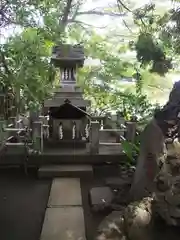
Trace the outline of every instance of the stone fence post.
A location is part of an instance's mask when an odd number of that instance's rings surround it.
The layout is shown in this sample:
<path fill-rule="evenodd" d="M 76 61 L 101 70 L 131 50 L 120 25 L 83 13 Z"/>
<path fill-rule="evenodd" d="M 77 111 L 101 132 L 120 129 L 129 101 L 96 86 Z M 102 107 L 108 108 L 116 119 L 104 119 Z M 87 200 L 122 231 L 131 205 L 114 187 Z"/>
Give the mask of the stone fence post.
<path fill-rule="evenodd" d="M 110 125 L 111 127 L 111 114 L 110 113 L 106 113 L 104 120 L 104 127 L 105 129 L 109 128 Z"/>
<path fill-rule="evenodd" d="M 136 134 L 136 129 L 137 123 L 136 121 L 132 121 L 130 122 L 126 122 L 126 132 L 125 136 L 126 140 L 131 141 L 129 142 L 134 142 Z"/>
<path fill-rule="evenodd" d="M 41 121 L 34 121 L 32 124 L 32 133 L 33 145 L 33 149 L 37 151 L 43 152 L 43 125 Z"/>
<path fill-rule="evenodd" d="M 29 113 L 29 119 L 30 129 L 31 127 L 33 122 L 35 121 L 39 121 L 39 117 L 40 115 L 38 110 L 36 111 L 32 111 L 32 109 Z"/>
<path fill-rule="evenodd" d="M 121 126 L 122 123 L 124 125 L 125 124 L 125 120 L 122 113 L 119 111 L 117 113 L 117 128 L 120 128 Z"/>
<path fill-rule="evenodd" d="M 124 118 L 121 112 L 119 111 L 117 111 L 117 118 L 116 127 L 117 129 L 121 129 L 121 124 L 123 124 L 124 126 L 125 122 Z M 120 137 L 122 134 L 124 138 L 124 133 L 122 132 L 117 132 L 116 137 L 116 143 L 120 143 L 121 141 Z"/>
<path fill-rule="evenodd" d="M 91 122 L 90 133 L 89 137 L 90 143 L 90 153 L 93 154 L 98 154 L 99 152 L 99 131 L 100 125 L 98 121 L 93 121 Z"/>
<path fill-rule="evenodd" d="M 9 124 L 13 124 L 13 127 L 16 127 L 16 119 L 17 121 L 16 117 L 10 117 L 8 123 Z"/>
<path fill-rule="evenodd" d="M 34 124 L 32 123 L 40 121 L 39 120 L 39 111 L 36 111 L 30 110 L 29 115 L 29 128 L 32 129 L 32 132 L 30 132 L 30 135 L 33 139 L 33 126 Z"/>
<path fill-rule="evenodd" d="M 2 143 L 4 141 L 5 135 L 8 135 L 6 134 L 8 133 L 4 132 L 3 128 L 5 127 L 5 121 L 4 120 L 0 120 L 0 147 Z"/>

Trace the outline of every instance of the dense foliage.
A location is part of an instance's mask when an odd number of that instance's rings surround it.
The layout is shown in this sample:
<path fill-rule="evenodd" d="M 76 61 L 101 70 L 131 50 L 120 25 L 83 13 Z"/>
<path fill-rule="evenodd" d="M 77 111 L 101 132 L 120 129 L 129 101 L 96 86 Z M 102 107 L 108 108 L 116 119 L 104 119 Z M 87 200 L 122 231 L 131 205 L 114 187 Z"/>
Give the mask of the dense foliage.
<path fill-rule="evenodd" d="M 78 80 L 84 91 L 85 98 L 92 100 L 93 114 L 102 114 L 109 111 L 122 111 L 127 119 L 133 115 L 137 115 L 142 119 L 150 115 L 154 107 L 148 100 L 147 95 L 150 85 L 155 90 L 170 87 L 169 81 L 164 78 L 152 73 L 148 73 L 148 71 L 157 73 L 163 75 L 169 71 L 172 67 L 172 57 L 179 55 L 179 38 L 178 34 L 179 28 L 179 10 L 168 11 L 162 14 L 157 13 L 155 5 L 147 5 L 142 9 L 131 10 L 129 6 L 125 6 L 122 1 L 118 1 L 108 8 L 88 10 L 84 11 L 83 8 L 86 4 L 83 0 L 44 1 L 12 0 L 2 0 L 0 7 L 0 27 L 2 40 L 0 44 L 0 75 L 1 91 L 6 94 L 11 89 L 15 97 L 15 103 L 19 111 L 23 111 L 28 108 L 36 107 L 43 102 L 44 98 L 51 94 L 53 89 L 58 83 L 59 76 L 56 70 L 50 63 L 51 49 L 55 43 L 64 42 L 77 43 L 81 42 L 84 44 L 86 53 L 90 60 L 98 60 L 98 64 L 86 64 L 84 68 L 79 71 L 79 76 Z M 110 39 L 105 35 L 99 34 L 97 30 L 82 20 L 82 16 L 100 16 L 108 15 L 113 17 L 118 21 L 128 14 L 130 11 L 134 19 L 134 23 L 138 30 L 137 38 L 126 41 L 121 41 L 120 37 Z M 129 59 L 123 59 L 121 55 L 131 50 L 135 50 L 137 54 L 137 60 Z M 4 39 L 3 36 L 11 27 L 15 27 L 17 31 Z M 122 79 L 134 79 L 134 83 L 126 84 Z M 173 22 L 175 27 L 169 26 L 169 22 Z"/>

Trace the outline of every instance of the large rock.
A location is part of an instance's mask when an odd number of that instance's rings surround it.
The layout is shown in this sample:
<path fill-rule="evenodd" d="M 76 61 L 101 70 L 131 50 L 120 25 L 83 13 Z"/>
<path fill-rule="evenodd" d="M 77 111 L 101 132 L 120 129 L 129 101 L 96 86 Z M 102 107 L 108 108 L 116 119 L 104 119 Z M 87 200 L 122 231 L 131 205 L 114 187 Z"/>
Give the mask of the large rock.
<path fill-rule="evenodd" d="M 179 177 L 180 171 L 180 144 L 175 140 L 169 149 L 169 153 L 170 157 L 165 161 L 160 171 L 155 180 L 155 184 L 154 199 L 155 201 L 154 206 L 155 210 L 159 215 L 159 216 L 165 220 L 166 224 L 170 225 L 179 226 L 180 224 L 180 208 L 179 210 L 180 202 L 180 175 Z"/>
<path fill-rule="evenodd" d="M 96 234 L 95 240 L 127 240 L 126 236 L 124 234 L 124 225 L 123 212 L 121 211 L 114 211 L 104 219 L 99 226 L 97 232 L 97 236 Z"/>
<path fill-rule="evenodd" d="M 115 211 L 113 212 L 102 221 L 98 228 L 97 233 L 95 240 L 149 240 L 153 240 L 152 235 L 152 211 L 151 213 L 152 198 L 145 198 L 141 201 L 132 203 L 125 207 L 120 211 Z"/>
<path fill-rule="evenodd" d="M 144 198 L 142 201 L 133 203 L 128 205 L 124 212 L 124 221 L 126 232 L 128 236 L 128 239 L 133 240 L 150 240 L 151 238 L 152 217 L 151 204 L 152 206 L 152 198 Z"/>

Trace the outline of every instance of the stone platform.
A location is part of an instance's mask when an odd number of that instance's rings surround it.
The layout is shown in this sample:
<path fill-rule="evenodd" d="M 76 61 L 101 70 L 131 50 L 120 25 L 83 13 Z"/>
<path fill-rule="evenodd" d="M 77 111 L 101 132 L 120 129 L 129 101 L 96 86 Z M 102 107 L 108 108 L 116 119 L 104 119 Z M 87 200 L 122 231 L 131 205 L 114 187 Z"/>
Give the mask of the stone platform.
<path fill-rule="evenodd" d="M 128 157 L 123 153 L 112 152 L 114 151 L 109 152 L 103 151 L 97 154 L 89 154 L 85 151 L 87 150 L 75 149 L 71 149 L 62 151 L 57 149 L 51 150 L 47 150 L 42 153 L 43 154 L 37 155 L 32 155 L 28 156 L 28 163 L 29 165 L 38 166 L 46 165 L 59 164 L 90 164 L 97 164 L 110 162 L 115 163 L 120 163 L 128 161 Z M 0 166 L 9 165 L 18 165 L 23 164 L 23 162 L 26 156 L 23 152 L 17 154 L 5 152 L 1 152 L 0 159 Z"/>

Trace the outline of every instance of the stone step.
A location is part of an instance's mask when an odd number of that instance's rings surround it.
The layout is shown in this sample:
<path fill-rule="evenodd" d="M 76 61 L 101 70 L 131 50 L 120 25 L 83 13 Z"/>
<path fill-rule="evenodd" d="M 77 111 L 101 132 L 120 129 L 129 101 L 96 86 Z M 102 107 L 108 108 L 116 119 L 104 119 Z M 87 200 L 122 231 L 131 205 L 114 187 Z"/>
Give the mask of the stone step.
<path fill-rule="evenodd" d="M 48 139 L 50 140 L 45 140 L 44 142 L 44 146 L 47 148 L 52 148 L 50 149 L 58 148 L 62 149 L 64 148 L 69 149 L 86 148 L 86 146 L 87 140 L 64 140 L 66 139 L 62 140 L 54 140 Z"/>
<path fill-rule="evenodd" d="M 39 178 L 46 178 L 63 177 L 70 177 L 86 178 L 93 177 L 93 167 L 90 165 L 72 165 L 68 164 L 70 165 L 49 165 L 41 166 L 38 171 L 38 174 Z"/>
<path fill-rule="evenodd" d="M 42 230 L 40 240 L 84 240 L 86 239 L 85 235 L 85 231 L 84 216 L 82 205 L 82 198 L 81 194 L 80 179 L 76 178 L 57 178 L 53 180 L 47 210 L 46 208 L 46 212 Z"/>

